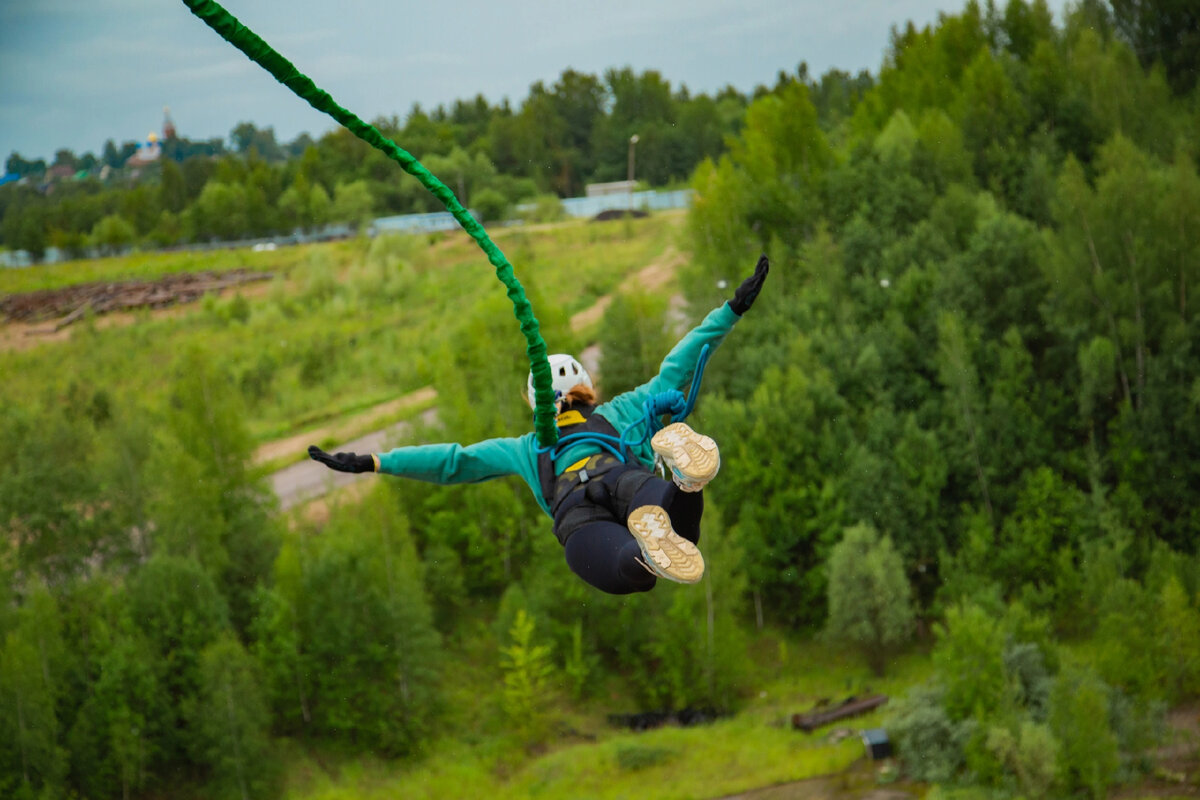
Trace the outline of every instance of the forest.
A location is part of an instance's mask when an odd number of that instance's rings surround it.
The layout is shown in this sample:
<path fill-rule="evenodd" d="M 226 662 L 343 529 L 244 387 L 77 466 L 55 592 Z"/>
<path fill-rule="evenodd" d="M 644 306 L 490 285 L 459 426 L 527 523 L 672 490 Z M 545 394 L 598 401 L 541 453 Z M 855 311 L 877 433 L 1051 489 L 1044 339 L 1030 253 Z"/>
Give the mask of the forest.
<path fill-rule="evenodd" d="M 1194 796 L 1200 784 L 1200 741 L 1167 766 L 1157 759 L 1177 720 L 1200 716 L 1200 326 L 1191 296 L 1200 277 L 1200 23 L 1185 2 L 1080 1 L 1057 23 L 1043 0 L 970 4 L 926 28 L 898 25 L 877 75 L 786 73 L 750 96 L 686 97 L 655 73 L 564 74 L 555 87 L 534 86 L 519 111 L 470 100 L 385 130 L 478 208 L 493 191 L 497 219 L 522 198 L 577 193 L 585 181 L 621 178 L 630 131 L 646 139 L 644 182 L 689 184 L 696 194 L 687 215 L 504 231 L 496 237 L 524 283 L 553 352 L 600 345 L 600 389 L 610 397 L 649 378 L 682 329 L 666 292 L 624 287 L 622 280 L 666 252 L 684 253 L 677 280 L 689 325 L 724 300 L 764 251 L 773 267 L 762 296 L 710 361 L 693 423 L 721 443 L 722 473 L 706 491 L 704 583 L 626 597 L 600 595 L 568 572 L 547 520 L 519 480 L 447 488 L 383 477 L 308 514 L 279 511 L 254 449 L 428 386 L 436 390 L 437 423 L 414 423 L 417 441 L 471 441 L 528 432 L 523 347 L 508 304 L 479 254 L 453 235 L 361 237 L 269 253 L 145 254 L 0 273 L 0 292 L 97 270 L 276 269 L 266 291 L 207 298 L 192 311 L 107 326 L 89 316 L 68 339 L 0 351 L 0 525 L 0 796 L 21 798 L 587 796 L 715 797 L 846 769 L 862 750 L 764 724 L 781 706 L 874 687 L 894 696 L 871 720 L 894 740 L 902 792 L 937 799 Z M 121 249 L 254 234 L 336 218 L 339 197 L 359 214 L 431 209 L 414 184 L 345 133 L 332 133 L 294 153 L 252 125 L 236 151 L 162 162 L 161 175 L 119 186 L 86 179 L 44 195 L 27 185 L 0 186 L 4 246 L 91 246 L 103 219 L 122 218 Z M 703 731 L 619 736 L 603 723 L 608 713 L 715 709 L 722 719 Z M 618 294 L 593 327 L 573 328 L 572 316 Z"/>

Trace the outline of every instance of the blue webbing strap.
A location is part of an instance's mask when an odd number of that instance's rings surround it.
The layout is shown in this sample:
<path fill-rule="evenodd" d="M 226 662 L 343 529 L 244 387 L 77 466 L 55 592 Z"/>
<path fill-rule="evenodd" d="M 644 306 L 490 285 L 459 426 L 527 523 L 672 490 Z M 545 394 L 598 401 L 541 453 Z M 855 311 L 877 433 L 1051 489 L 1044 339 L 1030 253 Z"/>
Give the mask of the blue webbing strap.
<path fill-rule="evenodd" d="M 552 462 L 565 448 L 582 444 L 591 444 L 599 447 L 617 457 L 623 464 L 626 460 L 625 452 L 646 441 L 661 429 L 660 418 L 668 413 L 672 415 L 672 423 L 684 421 L 694 408 L 705 368 L 712 349 L 707 344 L 702 347 L 686 401 L 682 392 L 672 389 L 655 394 L 643 403 L 643 416 L 626 427 L 619 437 L 593 432 L 580 432 L 562 437 L 554 444 L 537 450 L 538 454 L 551 451 Z M 629 432 L 642 425 L 646 426 L 643 434 L 637 439 L 628 438 Z"/>

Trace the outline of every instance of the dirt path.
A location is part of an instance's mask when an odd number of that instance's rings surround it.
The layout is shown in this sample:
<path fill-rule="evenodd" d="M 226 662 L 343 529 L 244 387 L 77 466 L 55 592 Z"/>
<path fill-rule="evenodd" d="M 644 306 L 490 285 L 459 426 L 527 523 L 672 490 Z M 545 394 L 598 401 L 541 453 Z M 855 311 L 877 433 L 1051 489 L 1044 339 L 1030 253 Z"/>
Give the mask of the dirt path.
<path fill-rule="evenodd" d="M 881 762 L 873 762 L 863 758 L 841 773 L 817 777 L 748 791 L 719 798 L 723 800 L 912 800 L 923 795 L 919 789 L 902 781 L 880 786 L 877 777 L 877 770 Z"/>
<path fill-rule="evenodd" d="M 308 445 L 331 439 L 341 439 L 351 435 L 349 431 L 360 431 L 373 428 L 382 420 L 396 415 L 406 409 L 434 402 L 437 392 L 431 387 L 426 387 L 376 406 L 366 411 L 319 428 L 267 443 L 259 447 L 253 455 L 254 465 L 262 465 L 293 454 L 304 452 Z"/>
<path fill-rule="evenodd" d="M 674 246 L 668 246 L 666 250 L 653 262 L 628 277 L 619 285 L 617 293 L 605 296 L 588 308 L 573 315 L 570 321 L 571 329 L 577 332 L 600 320 L 616 294 L 637 289 L 648 291 L 660 290 L 673 279 L 681 266 L 688 261 L 687 255 L 678 251 Z"/>
<path fill-rule="evenodd" d="M 279 501 L 281 509 L 286 510 L 312 499 L 318 498 L 332 491 L 366 480 L 378 479 L 373 473 L 359 474 L 335 472 L 308 458 L 273 473 L 270 477 L 272 488 Z M 412 422 L 401 422 L 391 426 L 342 443 L 330 449 L 334 452 L 378 453 L 386 451 L 407 435 L 412 426 Z M 313 433 L 291 438 L 286 441 L 294 441 L 296 450 L 304 451 L 308 444 L 318 440 L 313 438 Z M 437 409 L 428 409 L 418 418 L 428 425 L 436 420 Z"/>

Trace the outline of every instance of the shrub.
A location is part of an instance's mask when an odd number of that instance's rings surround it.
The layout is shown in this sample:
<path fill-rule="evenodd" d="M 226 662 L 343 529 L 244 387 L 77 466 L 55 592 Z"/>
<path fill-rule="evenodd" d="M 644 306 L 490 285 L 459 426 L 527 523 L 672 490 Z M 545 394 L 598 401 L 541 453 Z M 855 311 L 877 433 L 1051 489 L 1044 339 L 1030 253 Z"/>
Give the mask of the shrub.
<path fill-rule="evenodd" d="M 479 213 L 484 223 L 505 218 L 510 207 L 508 199 L 496 189 L 485 188 L 476 192 L 472 199 L 472 208 Z"/>
<path fill-rule="evenodd" d="M 828 601 L 829 605 L 828 634 L 860 648 L 875 675 L 884 675 L 888 653 L 911 636 L 914 616 L 910 588 L 901 559 L 888 536 L 880 537 L 871 525 L 857 525 L 846 529 L 842 541 L 832 549 L 829 561 Z"/>
<path fill-rule="evenodd" d="M 561 201 L 556 195 L 548 194 L 538 196 L 533 203 L 532 207 L 524 215 L 532 222 L 555 222 L 565 218 L 566 213 Z"/>
<path fill-rule="evenodd" d="M 965 746 L 978 727 L 973 721 L 954 722 L 944 709 L 945 689 L 939 685 L 931 684 L 913 690 L 895 703 L 893 716 L 889 720 L 888 729 L 896 741 L 898 756 L 909 776 L 919 781 L 942 782 L 952 779 L 965 764 Z"/>
<path fill-rule="evenodd" d="M 1059 744 L 1048 726 L 1026 719 L 1021 722 L 1015 732 L 1006 727 L 1000 726 L 990 729 L 985 744 L 1002 767 L 1013 776 L 1023 795 L 1027 797 L 1047 797 L 1056 779 Z"/>
<path fill-rule="evenodd" d="M 1093 798 L 1104 797 L 1109 786 L 1115 779 L 1118 767 L 1118 741 L 1109 724 L 1107 688 L 1089 668 L 1071 667 L 1060 673 L 1051 694 L 1049 725 L 1061 744 L 1060 777 L 1068 791 L 1084 791 Z"/>
<path fill-rule="evenodd" d="M 668 748 L 648 746 L 634 744 L 619 746 L 616 751 L 616 759 L 618 768 L 624 771 L 635 771 L 663 764 L 675 756 L 675 752 Z"/>

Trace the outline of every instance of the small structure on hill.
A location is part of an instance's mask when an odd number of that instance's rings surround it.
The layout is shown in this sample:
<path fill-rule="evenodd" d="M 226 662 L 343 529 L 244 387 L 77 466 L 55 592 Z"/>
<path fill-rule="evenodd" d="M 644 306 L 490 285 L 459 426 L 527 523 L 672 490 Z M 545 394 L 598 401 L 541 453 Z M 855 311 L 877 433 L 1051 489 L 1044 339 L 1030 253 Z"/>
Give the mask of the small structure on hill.
<path fill-rule="evenodd" d="M 866 749 L 867 756 L 872 760 L 880 760 L 890 758 L 892 754 L 892 746 L 885 729 L 864 729 L 860 735 Z"/>

